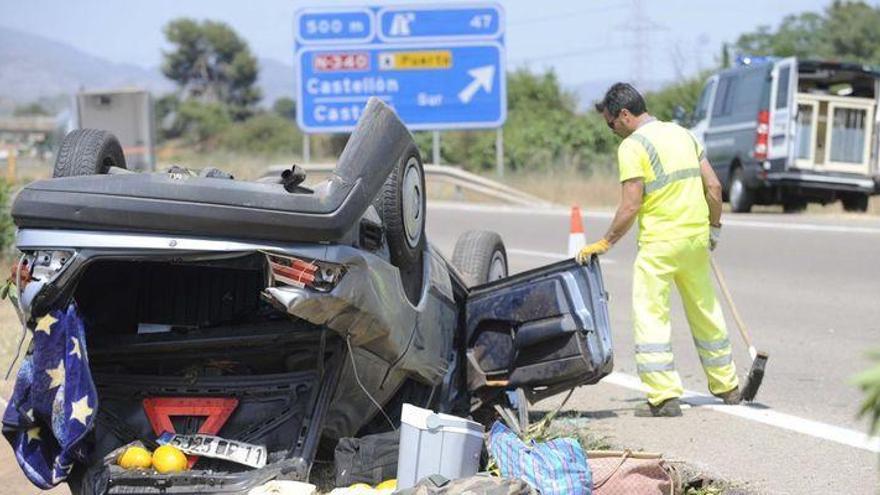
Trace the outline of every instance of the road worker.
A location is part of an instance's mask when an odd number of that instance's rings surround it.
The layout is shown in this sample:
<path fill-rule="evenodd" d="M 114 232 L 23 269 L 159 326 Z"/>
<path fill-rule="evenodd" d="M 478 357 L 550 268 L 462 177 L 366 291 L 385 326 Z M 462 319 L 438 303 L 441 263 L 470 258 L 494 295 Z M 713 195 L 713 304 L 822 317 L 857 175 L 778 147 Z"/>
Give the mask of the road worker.
<path fill-rule="evenodd" d="M 648 388 L 647 402 L 636 409 L 636 417 L 669 417 L 681 415 L 679 399 L 683 392 L 681 380 L 675 369 L 671 344 L 670 287 L 674 283 L 679 291 L 693 338 L 707 378 L 710 392 L 728 404 L 740 403 L 741 399 L 729 338 L 722 312 L 710 275 L 710 251 L 718 245 L 721 229 L 722 196 L 720 183 L 705 155 L 702 145 L 689 131 L 674 123 L 659 121 L 648 113 L 644 99 L 634 87 L 625 83 L 615 83 L 596 106 L 612 131 L 623 139 L 618 148 L 618 161 L 622 195 L 610 227 L 602 239 L 583 248 L 577 255 L 578 262 L 585 263 L 591 256 L 604 254 L 629 230 L 637 216 L 639 221 L 638 252 L 634 265 L 632 297 L 636 367 L 641 380 Z"/>

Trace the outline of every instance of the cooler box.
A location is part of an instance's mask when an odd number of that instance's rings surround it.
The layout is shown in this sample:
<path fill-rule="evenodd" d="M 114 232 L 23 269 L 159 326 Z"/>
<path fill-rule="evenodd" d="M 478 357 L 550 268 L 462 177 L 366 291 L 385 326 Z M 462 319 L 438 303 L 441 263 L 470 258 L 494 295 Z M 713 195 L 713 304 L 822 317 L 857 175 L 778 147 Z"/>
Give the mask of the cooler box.
<path fill-rule="evenodd" d="M 484 431 L 481 424 L 451 415 L 437 413 L 408 404 L 403 404 L 401 416 L 400 441 L 397 473 L 398 489 L 408 488 L 416 484 L 420 479 L 433 474 L 440 474 L 451 480 L 471 476 L 478 472 L 480 456 L 484 440 Z"/>

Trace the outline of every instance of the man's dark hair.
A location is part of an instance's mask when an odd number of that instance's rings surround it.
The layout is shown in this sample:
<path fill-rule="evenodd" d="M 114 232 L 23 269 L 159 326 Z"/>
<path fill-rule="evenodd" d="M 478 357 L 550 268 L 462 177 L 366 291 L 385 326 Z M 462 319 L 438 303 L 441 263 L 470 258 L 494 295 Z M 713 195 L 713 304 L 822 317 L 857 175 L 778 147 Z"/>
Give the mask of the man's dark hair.
<path fill-rule="evenodd" d="M 619 82 L 611 86 L 605 95 L 603 99 L 595 104 L 596 110 L 601 113 L 606 109 L 612 117 L 617 117 L 622 109 L 626 109 L 635 116 L 639 116 L 647 110 L 645 101 L 641 94 L 631 85 L 627 83 Z"/>

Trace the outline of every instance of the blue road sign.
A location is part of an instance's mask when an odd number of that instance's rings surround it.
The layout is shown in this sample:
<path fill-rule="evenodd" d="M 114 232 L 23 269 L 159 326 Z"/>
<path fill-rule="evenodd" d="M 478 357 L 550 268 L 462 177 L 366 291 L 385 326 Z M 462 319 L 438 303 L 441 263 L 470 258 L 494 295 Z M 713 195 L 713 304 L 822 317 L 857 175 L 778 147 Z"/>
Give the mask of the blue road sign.
<path fill-rule="evenodd" d="M 305 132 L 348 132 L 353 129 L 367 100 L 376 95 L 394 108 L 403 121 L 413 130 L 431 130 L 500 127 L 506 118 L 506 83 L 502 9 L 496 4 L 475 5 L 371 7 L 367 9 L 304 9 L 296 15 L 297 122 Z"/>

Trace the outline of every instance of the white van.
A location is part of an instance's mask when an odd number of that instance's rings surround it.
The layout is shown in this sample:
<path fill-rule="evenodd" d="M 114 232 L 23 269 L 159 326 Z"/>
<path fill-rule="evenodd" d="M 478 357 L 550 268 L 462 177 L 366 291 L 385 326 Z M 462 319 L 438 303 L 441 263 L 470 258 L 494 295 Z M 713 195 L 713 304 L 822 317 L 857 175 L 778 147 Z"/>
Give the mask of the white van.
<path fill-rule="evenodd" d="M 784 58 L 748 63 L 714 74 L 707 80 L 694 113 L 692 131 L 704 142 L 708 157 L 724 186 L 724 195 L 734 212 L 748 212 L 754 204 L 781 204 L 786 211 L 800 211 L 810 202 L 826 204 L 840 199 L 846 211 L 866 211 L 869 196 L 880 193 L 880 173 L 878 169 L 878 96 L 880 92 L 880 73 L 869 67 L 855 64 Z"/>

